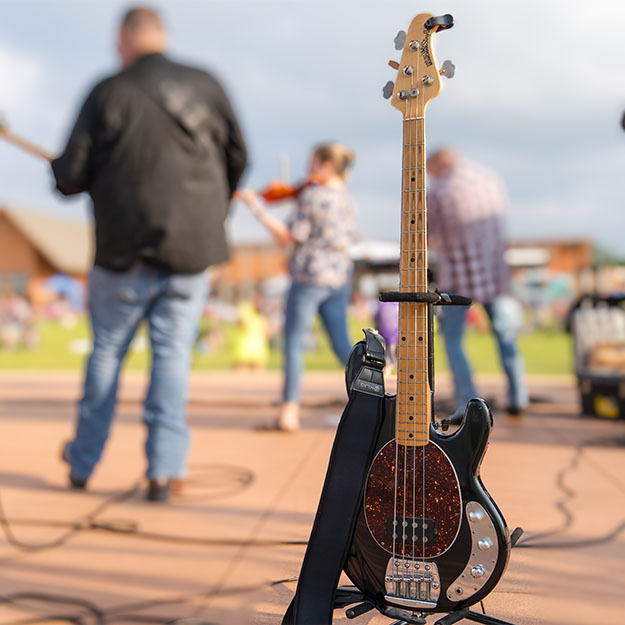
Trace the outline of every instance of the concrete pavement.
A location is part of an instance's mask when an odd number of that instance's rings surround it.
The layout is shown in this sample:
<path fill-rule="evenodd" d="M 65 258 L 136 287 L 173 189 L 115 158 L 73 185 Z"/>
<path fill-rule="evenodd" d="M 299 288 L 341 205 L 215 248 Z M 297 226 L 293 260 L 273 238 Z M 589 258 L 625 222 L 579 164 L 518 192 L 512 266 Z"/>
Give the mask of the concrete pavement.
<path fill-rule="evenodd" d="M 100 622 L 133 623 L 149 617 L 155 622 L 191 616 L 218 625 L 235 624 L 278 625 L 296 586 L 293 582 L 270 584 L 297 576 L 305 547 L 273 543 L 307 540 L 318 501 L 337 420 L 346 397 L 341 373 L 307 373 L 304 388 L 303 431 L 293 435 L 253 431 L 253 425 L 273 419 L 280 386 L 279 373 L 194 373 L 189 414 L 194 433 L 187 493 L 179 500 L 164 505 L 145 503 L 143 490 L 131 491 L 143 472 L 141 406 L 144 378 L 134 373 L 125 376 L 118 416 L 105 456 L 84 493 L 66 490 L 66 467 L 57 459 L 61 442 L 70 435 L 80 383 L 78 373 L 0 373 L 0 499 L 13 536 L 9 543 L 6 532 L 0 539 L 0 598 L 31 592 L 12 603 L 0 603 L 0 625 L 41 617 L 52 623 L 51 615 L 80 615 L 85 623 L 97 623 L 99 615 L 69 600 L 86 600 L 107 614 Z M 513 420 L 495 410 L 496 425 L 482 470 L 484 482 L 512 528 L 523 526 L 528 546 L 513 550 L 507 573 L 485 602 L 486 613 L 523 625 L 624 625 L 625 531 L 601 542 L 625 519 L 625 422 L 609 422 L 579 417 L 571 379 L 532 380 L 533 406 L 522 419 Z M 502 406 L 502 390 L 497 379 L 480 379 L 482 393 Z M 351 622 L 376 625 L 391 621 L 371 612 Z M 80 530 L 80 520 L 96 520 L 105 530 Z M 60 546 L 36 550 L 24 549 L 56 541 L 70 534 Z M 448 380 L 437 380 L 439 396 L 449 395 Z M 68 603 L 59 603 L 31 593 L 69 597 Z M 343 614 L 337 610 L 335 623 L 347 623 Z"/>

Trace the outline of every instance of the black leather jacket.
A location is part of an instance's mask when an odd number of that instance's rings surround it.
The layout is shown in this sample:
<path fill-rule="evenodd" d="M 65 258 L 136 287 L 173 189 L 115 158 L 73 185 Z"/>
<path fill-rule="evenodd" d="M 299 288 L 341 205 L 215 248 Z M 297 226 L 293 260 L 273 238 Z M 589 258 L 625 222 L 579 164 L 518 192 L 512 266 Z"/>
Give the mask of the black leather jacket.
<path fill-rule="evenodd" d="M 230 200 L 246 164 L 246 149 L 236 120 L 224 91 L 215 79 L 203 71 L 174 63 L 158 53 L 142 57 L 130 67 L 96 85 L 85 101 L 63 154 L 51 163 L 58 189 L 66 196 L 88 190 L 93 202 L 96 231 L 95 264 L 113 271 L 124 271 L 140 259 L 173 273 L 195 273 L 229 258 L 224 223 Z"/>

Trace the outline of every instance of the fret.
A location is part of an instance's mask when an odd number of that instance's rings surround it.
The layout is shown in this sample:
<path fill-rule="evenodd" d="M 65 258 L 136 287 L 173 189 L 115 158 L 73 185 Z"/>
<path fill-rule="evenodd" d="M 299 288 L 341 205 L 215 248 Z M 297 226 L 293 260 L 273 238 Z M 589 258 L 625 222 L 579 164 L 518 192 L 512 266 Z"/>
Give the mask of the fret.
<path fill-rule="evenodd" d="M 418 120 L 423 120 L 424 118 L 424 116 L 417 116 L 415 117 L 405 117 L 404 119 L 404 123 L 405 121 Z"/>
<path fill-rule="evenodd" d="M 412 189 L 408 189 L 402 191 L 405 193 L 413 193 L 419 191 L 425 191 L 425 188 L 414 188 Z"/>
<path fill-rule="evenodd" d="M 421 146 L 425 145 L 425 142 L 418 142 L 416 143 L 404 143 L 404 147 L 412 147 Z"/>

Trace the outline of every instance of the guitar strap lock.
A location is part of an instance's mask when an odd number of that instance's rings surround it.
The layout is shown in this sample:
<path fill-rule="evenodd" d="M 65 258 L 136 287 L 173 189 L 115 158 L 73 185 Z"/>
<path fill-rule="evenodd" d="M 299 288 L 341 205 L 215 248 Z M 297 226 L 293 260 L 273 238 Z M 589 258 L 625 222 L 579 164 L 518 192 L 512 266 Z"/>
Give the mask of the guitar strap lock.
<path fill-rule="evenodd" d="M 364 348 L 364 361 L 367 365 L 379 370 L 383 370 L 385 363 L 385 349 L 386 347 L 384 338 L 374 329 L 368 328 L 363 330 L 365 335 Z"/>
<path fill-rule="evenodd" d="M 354 346 L 347 363 L 345 374 L 348 393 L 354 391 L 384 397 L 384 383 L 383 370 L 386 364 L 385 351 L 386 346 L 384 339 L 377 330 L 369 328 L 363 330 L 365 338 Z"/>

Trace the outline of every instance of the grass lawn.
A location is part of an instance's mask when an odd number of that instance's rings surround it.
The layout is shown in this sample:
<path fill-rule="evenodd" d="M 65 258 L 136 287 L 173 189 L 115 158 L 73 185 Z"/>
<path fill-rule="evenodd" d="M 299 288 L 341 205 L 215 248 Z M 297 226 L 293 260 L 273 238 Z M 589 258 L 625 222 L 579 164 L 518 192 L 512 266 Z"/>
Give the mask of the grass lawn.
<path fill-rule="evenodd" d="M 89 331 L 86 321 L 80 320 L 74 327 L 66 328 L 57 322 L 43 322 L 40 326 L 41 345 L 37 350 L 31 351 L 22 349 L 15 351 L 0 350 L 0 370 L 34 369 L 41 370 L 65 369 L 74 370 L 82 368 L 84 361 L 84 350 L 88 347 Z M 560 330 L 549 331 L 544 330 L 520 337 L 520 344 L 526 363 L 528 374 L 566 375 L 572 373 L 572 352 L 569 336 Z M 478 373 L 494 373 L 500 370 L 495 342 L 491 335 L 469 330 L 466 342 L 472 365 Z M 231 347 L 234 331 L 233 325 L 224 323 L 220 327 L 223 337 L 223 346 L 212 353 L 194 353 L 194 368 L 198 370 L 227 369 L 232 367 Z M 320 332 L 316 348 L 306 354 L 306 366 L 308 370 L 342 369 L 331 352 L 324 333 Z M 131 351 L 125 366 L 132 369 L 145 369 L 149 360 L 149 351 L 140 349 Z M 435 363 L 437 372 L 447 371 L 447 365 L 441 337 L 437 335 L 435 343 Z M 352 338 L 357 342 L 362 336 L 363 321 L 352 319 L 350 323 Z M 279 369 L 281 362 L 280 350 L 271 350 L 269 369 Z M 144 333 L 141 342 L 146 343 Z"/>

